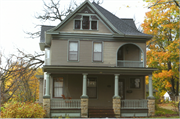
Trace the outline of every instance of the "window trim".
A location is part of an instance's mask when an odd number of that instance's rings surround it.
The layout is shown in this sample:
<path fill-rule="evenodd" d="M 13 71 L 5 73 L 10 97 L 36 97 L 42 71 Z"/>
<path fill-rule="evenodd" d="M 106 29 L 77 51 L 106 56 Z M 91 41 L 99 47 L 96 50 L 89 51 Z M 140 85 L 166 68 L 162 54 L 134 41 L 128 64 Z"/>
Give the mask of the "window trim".
<path fill-rule="evenodd" d="M 92 62 L 103 62 L 103 50 L 104 42 L 100 41 L 93 41 L 92 44 Z M 94 60 L 94 43 L 101 43 L 101 61 L 99 60 L 100 61 Z"/>
<path fill-rule="evenodd" d="M 64 77 L 53 77 L 52 84 L 52 91 L 53 89 L 52 94 L 52 98 L 61 98 L 62 99 L 64 97 L 60 96 L 62 97 L 55 97 L 54 94 L 54 79 L 57 78 L 63 78 L 63 85 L 62 90 L 62 94 L 64 94 Z"/>
<path fill-rule="evenodd" d="M 79 48 L 80 44 L 79 40 L 68 40 L 68 44 L 67 49 L 68 47 L 67 52 L 67 61 L 70 62 L 79 62 L 79 58 L 80 46 Z M 69 51 L 70 53 L 70 42 L 77 42 L 77 46 L 78 44 L 77 49 L 77 60 L 72 60 L 68 59 L 70 58 L 69 54 L 70 56 Z"/>
<path fill-rule="evenodd" d="M 91 18 L 92 14 L 88 15 L 90 14 L 86 15 L 88 14 L 81 14 L 80 13 L 81 17 L 80 19 L 75 18 L 73 21 L 74 25 L 73 23 L 73 29 L 76 30 L 87 30 L 98 31 L 99 20 L 98 19 L 96 20 Z M 83 25 L 82 27 L 83 23 L 83 18 L 84 16 L 88 16 L 89 18 L 89 29 L 83 29 Z M 75 20 L 80 20 L 80 29 L 75 29 Z M 91 27 L 92 21 L 97 21 L 97 29 L 92 29 Z M 94 15 L 94 14 L 93 13 L 93 15 Z"/>
<path fill-rule="evenodd" d="M 88 91 L 88 79 L 90 78 L 94 78 L 96 81 L 96 88 L 95 86 L 96 90 L 96 97 L 94 98 L 89 97 L 89 100 L 90 99 L 98 99 L 98 79 L 97 81 L 98 78 L 93 76 L 89 76 L 88 78 L 87 76 L 87 89 Z M 87 94 L 89 96 L 88 93 L 87 91 Z"/>

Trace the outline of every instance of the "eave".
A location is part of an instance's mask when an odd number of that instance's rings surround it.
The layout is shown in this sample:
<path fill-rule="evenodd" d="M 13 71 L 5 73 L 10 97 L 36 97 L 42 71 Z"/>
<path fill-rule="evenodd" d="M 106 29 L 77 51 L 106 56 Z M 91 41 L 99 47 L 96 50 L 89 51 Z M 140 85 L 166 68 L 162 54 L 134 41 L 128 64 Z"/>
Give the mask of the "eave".
<path fill-rule="evenodd" d="M 107 74 L 111 75 L 115 74 L 126 75 L 145 75 L 143 76 L 147 75 L 152 74 L 152 72 L 157 70 L 159 70 L 155 68 L 151 68 L 137 67 L 138 68 L 134 67 L 114 67 L 98 66 L 73 66 L 57 65 L 44 65 L 43 67 L 43 71 L 48 73 L 55 74 L 80 74 L 84 73 L 93 74 Z"/>

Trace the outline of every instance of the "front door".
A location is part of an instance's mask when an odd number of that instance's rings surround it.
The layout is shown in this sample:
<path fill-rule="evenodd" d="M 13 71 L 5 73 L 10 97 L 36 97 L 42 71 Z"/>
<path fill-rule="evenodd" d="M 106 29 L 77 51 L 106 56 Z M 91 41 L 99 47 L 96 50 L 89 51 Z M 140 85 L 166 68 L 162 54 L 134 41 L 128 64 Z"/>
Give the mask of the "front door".
<path fill-rule="evenodd" d="M 125 99 L 125 91 L 124 93 L 125 89 L 125 84 L 123 83 L 125 83 L 124 79 L 119 79 L 119 85 L 118 83 L 119 89 L 119 97 L 120 95 L 121 99 Z"/>

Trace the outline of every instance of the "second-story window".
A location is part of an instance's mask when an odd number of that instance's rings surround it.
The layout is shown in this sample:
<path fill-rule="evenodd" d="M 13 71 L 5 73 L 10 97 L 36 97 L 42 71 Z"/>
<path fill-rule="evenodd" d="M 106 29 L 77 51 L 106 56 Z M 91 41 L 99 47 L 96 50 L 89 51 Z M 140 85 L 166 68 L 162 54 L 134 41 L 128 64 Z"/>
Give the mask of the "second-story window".
<path fill-rule="evenodd" d="M 69 41 L 69 47 L 68 60 L 71 61 L 78 61 L 78 41 Z"/>
<path fill-rule="evenodd" d="M 94 42 L 93 45 L 93 61 L 97 61 L 101 62 L 102 60 L 102 42 Z"/>

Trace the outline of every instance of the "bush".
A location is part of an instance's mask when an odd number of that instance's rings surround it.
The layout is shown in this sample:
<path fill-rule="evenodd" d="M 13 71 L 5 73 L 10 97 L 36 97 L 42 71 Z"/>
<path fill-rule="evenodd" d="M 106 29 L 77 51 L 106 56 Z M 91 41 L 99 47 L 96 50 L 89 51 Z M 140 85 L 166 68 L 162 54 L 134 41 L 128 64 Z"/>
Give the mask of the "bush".
<path fill-rule="evenodd" d="M 155 111 L 155 115 L 158 116 L 166 115 L 165 114 L 165 112 L 161 111 Z"/>
<path fill-rule="evenodd" d="M 18 102 L 8 102 L 10 103 L 5 103 L 1 109 L 1 118 L 43 118 L 45 115 L 45 111 L 42 106 L 41 107 L 38 103 L 26 102 L 27 103 L 23 102 L 24 103 Z"/>

